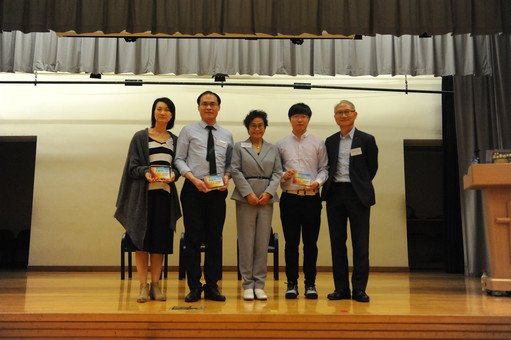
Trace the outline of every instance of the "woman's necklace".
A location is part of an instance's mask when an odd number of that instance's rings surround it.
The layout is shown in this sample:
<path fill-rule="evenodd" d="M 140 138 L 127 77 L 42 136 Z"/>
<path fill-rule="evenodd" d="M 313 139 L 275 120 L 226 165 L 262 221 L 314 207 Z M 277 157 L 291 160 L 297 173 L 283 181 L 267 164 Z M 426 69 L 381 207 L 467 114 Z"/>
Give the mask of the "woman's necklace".
<path fill-rule="evenodd" d="M 166 130 L 162 132 L 159 132 L 154 128 L 153 127 L 151 133 L 156 140 L 160 140 L 167 139 L 167 132 Z"/>
<path fill-rule="evenodd" d="M 258 152 L 259 152 L 262 146 L 262 143 L 258 145 L 254 143 L 252 143 L 252 145 L 257 151 Z"/>

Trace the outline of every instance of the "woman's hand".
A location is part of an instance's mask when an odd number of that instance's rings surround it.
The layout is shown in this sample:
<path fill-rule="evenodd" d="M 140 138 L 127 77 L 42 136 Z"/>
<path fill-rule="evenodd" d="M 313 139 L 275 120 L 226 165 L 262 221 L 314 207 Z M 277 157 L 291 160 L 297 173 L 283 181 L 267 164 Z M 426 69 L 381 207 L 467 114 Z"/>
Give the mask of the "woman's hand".
<path fill-rule="evenodd" d="M 170 177 L 169 179 L 165 179 L 163 182 L 168 184 L 174 182 L 175 178 L 175 173 L 171 171 L 170 173 Z"/>
<path fill-rule="evenodd" d="M 155 182 L 154 178 L 153 178 L 151 173 L 150 172 L 146 172 L 145 175 L 145 177 L 149 183 L 151 183 Z"/>
<path fill-rule="evenodd" d="M 257 196 L 253 193 L 250 193 L 250 194 L 246 196 L 247 202 L 251 205 L 258 205 L 259 200 Z"/>
<path fill-rule="evenodd" d="M 273 196 L 266 192 L 265 192 L 261 194 L 258 199 L 258 204 L 260 205 L 264 205 L 268 203 L 272 197 Z"/>

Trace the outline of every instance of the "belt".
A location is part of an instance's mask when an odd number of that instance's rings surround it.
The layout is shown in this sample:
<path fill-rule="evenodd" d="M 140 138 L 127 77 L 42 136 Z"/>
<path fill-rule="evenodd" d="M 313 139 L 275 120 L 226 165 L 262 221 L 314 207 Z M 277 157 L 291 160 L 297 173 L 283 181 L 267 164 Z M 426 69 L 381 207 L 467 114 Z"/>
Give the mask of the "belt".
<path fill-rule="evenodd" d="M 258 176 L 248 176 L 244 178 L 247 179 L 265 179 L 269 180 L 271 179 L 270 177 Z"/>
<path fill-rule="evenodd" d="M 314 196 L 320 191 L 318 190 L 310 190 L 300 189 L 298 190 L 285 190 L 285 193 L 287 193 L 302 196 Z"/>

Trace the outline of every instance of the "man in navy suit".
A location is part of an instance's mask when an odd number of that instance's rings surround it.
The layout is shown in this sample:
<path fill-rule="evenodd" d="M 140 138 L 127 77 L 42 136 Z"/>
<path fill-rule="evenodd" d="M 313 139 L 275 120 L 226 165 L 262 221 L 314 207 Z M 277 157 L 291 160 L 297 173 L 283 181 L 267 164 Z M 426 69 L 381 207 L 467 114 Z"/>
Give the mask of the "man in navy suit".
<path fill-rule="evenodd" d="M 357 112 L 353 103 L 347 100 L 343 100 L 335 106 L 334 113 L 335 120 L 341 130 L 327 138 L 325 142 L 328 157 L 329 173 L 328 179 L 323 188 L 322 199 L 326 201 L 326 205 L 330 236 L 335 290 L 326 297 L 331 300 L 352 299 L 361 302 L 369 302 L 369 296 L 365 293 L 369 274 L 369 235 L 370 207 L 375 204 L 375 196 L 372 180 L 376 174 L 378 166 L 378 149 L 374 137 L 355 128 L 354 124 L 357 117 Z M 352 292 L 350 291 L 348 261 L 346 244 L 348 219 L 350 224 L 353 253 Z"/>

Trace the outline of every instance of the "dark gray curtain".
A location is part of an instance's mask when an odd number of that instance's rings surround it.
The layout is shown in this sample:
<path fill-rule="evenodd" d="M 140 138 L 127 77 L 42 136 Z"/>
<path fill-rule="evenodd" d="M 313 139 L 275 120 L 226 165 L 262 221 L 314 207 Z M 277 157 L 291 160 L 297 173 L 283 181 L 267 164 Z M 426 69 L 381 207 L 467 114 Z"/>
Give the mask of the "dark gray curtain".
<path fill-rule="evenodd" d="M 484 151 L 490 149 L 511 149 L 511 66 L 509 62 L 511 58 L 511 36 L 493 36 L 490 42 L 491 52 L 490 56 L 494 71 L 492 75 L 479 77 L 471 76 L 454 76 L 455 103 L 458 149 L 458 155 L 460 179 L 464 176 L 474 158 L 480 158 L 484 162 Z M 461 190 L 461 199 L 465 257 L 465 273 L 472 275 L 480 275 L 487 269 L 486 244 L 484 232 L 484 223 L 480 192 L 473 190 Z"/>
<path fill-rule="evenodd" d="M 178 32 L 185 34 L 235 33 L 242 34 L 264 33 L 269 34 L 289 34 L 296 35 L 304 33 L 319 34 L 325 31 L 331 34 L 360 34 L 364 35 L 387 34 L 398 36 L 407 34 L 416 35 L 426 32 L 432 35 L 439 35 L 448 33 L 461 34 L 467 33 L 482 34 L 511 33 L 511 1 L 505 0 L 233 0 L 15 0 L 0 0 L 0 27 L 1 31 L 44 32 L 50 30 L 61 32 L 67 31 L 116 33 L 124 31 L 132 33 L 150 32 L 172 34 Z"/>
<path fill-rule="evenodd" d="M 458 159 L 458 153 L 456 133 L 455 114 L 453 88 L 453 76 L 442 78 L 442 120 L 443 162 L 444 195 L 443 204 L 444 204 L 443 215 L 444 241 L 446 246 L 444 251 L 445 263 L 445 271 L 449 273 L 465 273 L 464 260 L 464 250 L 460 200 L 460 179 Z"/>

